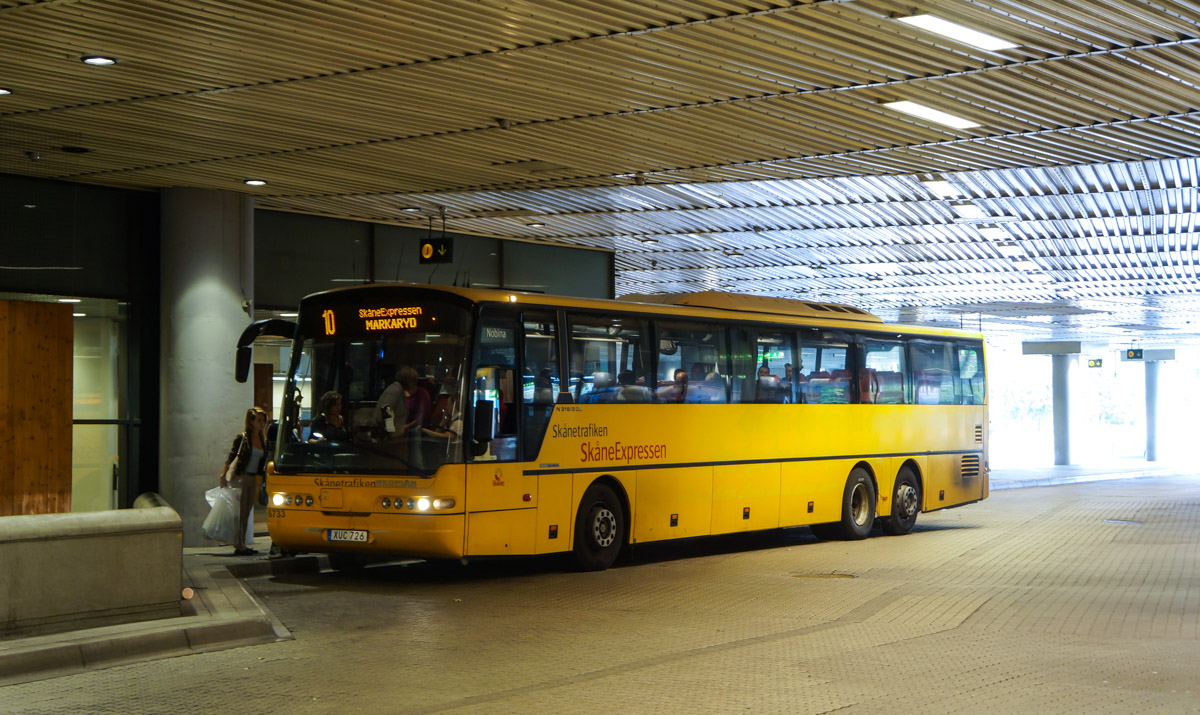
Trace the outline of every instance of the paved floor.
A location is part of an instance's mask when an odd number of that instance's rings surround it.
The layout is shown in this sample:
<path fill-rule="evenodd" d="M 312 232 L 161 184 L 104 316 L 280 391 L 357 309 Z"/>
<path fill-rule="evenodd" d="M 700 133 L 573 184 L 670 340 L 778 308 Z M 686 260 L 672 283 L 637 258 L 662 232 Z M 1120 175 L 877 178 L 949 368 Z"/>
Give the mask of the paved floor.
<path fill-rule="evenodd" d="M 1175 476 L 1094 482 L 1050 489 L 1003 489 L 981 504 L 922 516 L 914 534 L 852 543 L 814 541 L 807 530 L 639 549 L 634 561 L 602 573 L 570 573 L 552 559 L 434 568 L 426 564 L 379 566 L 356 573 L 312 572 L 246 578 L 245 582 L 295 639 L 132 664 L 0 688 L 0 711 L 7 713 L 123 712 L 456 713 L 596 712 L 961 713 L 1200 713 L 1200 477 Z"/>

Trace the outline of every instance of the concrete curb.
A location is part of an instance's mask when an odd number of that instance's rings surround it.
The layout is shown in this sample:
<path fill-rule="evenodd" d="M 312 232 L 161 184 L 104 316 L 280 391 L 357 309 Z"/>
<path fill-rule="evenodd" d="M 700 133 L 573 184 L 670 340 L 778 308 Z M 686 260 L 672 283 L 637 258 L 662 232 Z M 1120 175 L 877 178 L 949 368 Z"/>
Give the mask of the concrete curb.
<path fill-rule="evenodd" d="M 1194 474 L 1194 471 L 1176 470 L 1140 470 L 1136 471 L 1055 476 L 1042 478 L 998 481 L 990 482 L 989 490 L 993 492 L 1011 489 L 1041 487 L 1062 486 L 1089 482 L 1158 477 L 1173 477 Z"/>
<path fill-rule="evenodd" d="M 206 555 L 184 554 L 185 582 L 197 592 L 191 601 L 184 602 L 186 610 L 195 610 L 192 615 L 0 641 L 0 686 L 44 679 L 142 661 L 279 641 L 293 638 L 291 634 L 234 575 L 244 577 L 319 570 L 322 564 L 312 558 L 222 564 L 204 560 Z"/>

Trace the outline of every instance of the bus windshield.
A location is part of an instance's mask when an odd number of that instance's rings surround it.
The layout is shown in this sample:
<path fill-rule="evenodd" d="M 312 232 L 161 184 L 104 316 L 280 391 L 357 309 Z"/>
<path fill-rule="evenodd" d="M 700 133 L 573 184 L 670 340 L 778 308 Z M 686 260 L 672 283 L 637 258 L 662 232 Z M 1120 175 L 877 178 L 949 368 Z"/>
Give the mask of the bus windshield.
<path fill-rule="evenodd" d="M 368 306 L 335 299 L 302 307 L 299 333 L 288 374 L 275 466 L 278 473 L 406 475 L 420 477 L 431 476 L 443 464 L 462 461 L 462 399 L 469 317 L 465 308 L 411 300 Z"/>

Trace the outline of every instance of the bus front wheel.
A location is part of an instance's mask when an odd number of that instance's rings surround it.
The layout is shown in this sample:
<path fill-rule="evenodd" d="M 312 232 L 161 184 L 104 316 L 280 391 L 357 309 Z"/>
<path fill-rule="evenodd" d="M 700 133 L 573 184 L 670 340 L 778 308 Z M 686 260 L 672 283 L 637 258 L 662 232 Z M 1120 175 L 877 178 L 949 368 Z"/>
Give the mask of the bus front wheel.
<path fill-rule="evenodd" d="M 817 538 L 828 539 L 861 540 L 870 534 L 875 518 L 876 491 L 869 473 L 858 466 L 850 473 L 844 491 L 840 522 L 814 525 L 810 527 Z"/>
<path fill-rule="evenodd" d="M 581 502 L 576 520 L 573 550 L 574 560 L 581 571 L 597 571 L 606 569 L 614 563 L 623 545 L 625 526 L 625 516 L 620 500 L 612 489 L 605 484 L 595 483 L 587 489 Z"/>
<path fill-rule="evenodd" d="M 901 535 L 909 533 L 915 525 L 921 504 L 921 495 L 920 484 L 916 476 L 910 467 L 905 466 L 898 472 L 892 496 L 891 517 L 882 520 L 882 526 L 884 533 L 891 535 Z"/>

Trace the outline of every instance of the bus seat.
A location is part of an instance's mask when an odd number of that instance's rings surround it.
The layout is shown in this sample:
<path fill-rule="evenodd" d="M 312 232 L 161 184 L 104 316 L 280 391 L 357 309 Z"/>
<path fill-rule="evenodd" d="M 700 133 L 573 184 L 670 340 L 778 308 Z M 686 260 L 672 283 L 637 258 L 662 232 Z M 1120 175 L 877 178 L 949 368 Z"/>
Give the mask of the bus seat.
<path fill-rule="evenodd" d="M 859 386 L 859 398 L 861 403 L 868 404 L 877 403 L 880 390 L 880 379 L 876 370 L 871 368 L 862 368 L 860 371 Z"/>

